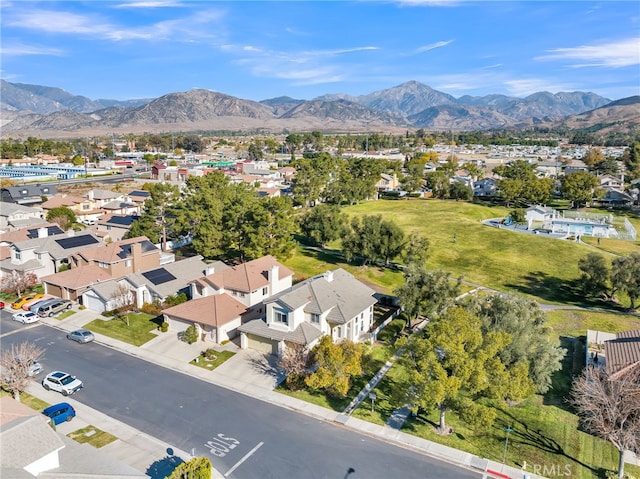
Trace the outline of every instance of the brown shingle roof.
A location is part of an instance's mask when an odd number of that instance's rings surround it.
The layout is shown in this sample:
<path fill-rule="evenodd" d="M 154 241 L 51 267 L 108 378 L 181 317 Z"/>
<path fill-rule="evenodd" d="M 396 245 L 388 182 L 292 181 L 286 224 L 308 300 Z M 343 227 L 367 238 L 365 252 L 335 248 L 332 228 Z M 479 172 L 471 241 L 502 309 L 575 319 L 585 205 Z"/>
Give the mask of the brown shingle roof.
<path fill-rule="evenodd" d="M 247 307 L 227 294 L 218 294 L 188 301 L 164 310 L 163 313 L 174 318 L 195 322 L 212 326 L 217 328 L 241 316 L 246 310 Z"/>
<path fill-rule="evenodd" d="M 41 278 L 42 282 L 45 282 L 74 290 L 91 285 L 93 283 L 100 281 L 105 281 L 113 278 L 107 270 L 94 264 L 75 268 Z"/>
<path fill-rule="evenodd" d="M 613 375 L 629 366 L 633 364 L 640 363 L 640 329 L 621 332 L 616 334 L 616 339 L 605 342 L 606 367 L 608 375 Z"/>
<path fill-rule="evenodd" d="M 280 280 L 293 274 L 293 272 L 278 262 L 273 256 L 268 255 L 261 258 L 229 268 L 205 277 L 202 281 L 220 288 L 237 291 L 250 293 L 268 285 L 269 284 L 268 273 L 273 266 L 278 266 L 279 270 L 278 279 Z"/>
<path fill-rule="evenodd" d="M 66 195 L 55 195 L 47 200 L 47 201 L 41 204 L 42 209 L 50 209 L 63 206 L 67 207 L 83 203 L 87 199 L 79 197 Z"/>
<path fill-rule="evenodd" d="M 94 261 L 109 263 L 116 263 L 121 261 L 125 258 L 122 255 L 122 246 L 132 244 L 140 243 L 149 241 L 146 236 L 139 237 L 123 240 L 91 248 L 85 248 L 81 251 L 77 253 L 79 255 L 89 262 Z M 143 249 L 142 254 L 143 256 L 147 254 L 156 254 L 160 250 L 155 249 L 148 252 Z"/>

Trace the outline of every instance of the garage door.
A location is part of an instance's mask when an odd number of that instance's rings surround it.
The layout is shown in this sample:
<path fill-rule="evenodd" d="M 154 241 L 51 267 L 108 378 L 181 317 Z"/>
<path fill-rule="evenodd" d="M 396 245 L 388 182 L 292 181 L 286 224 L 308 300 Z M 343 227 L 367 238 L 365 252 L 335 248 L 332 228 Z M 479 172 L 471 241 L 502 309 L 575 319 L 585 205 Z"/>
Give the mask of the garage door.
<path fill-rule="evenodd" d="M 248 334 L 248 346 L 251 348 L 267 354 L 278 354 L 278 342 L 276 341 L 264 338 L 250 334 Z"/>
<path fill-rule="evenodd" d="M 96 311 L 101 312 L 105 311 L 105 305 L 103 301 L 99 298 L 90 294 L 83 294 L 82 298 L 83 300 L 83 305 L 88 309 Z"/>

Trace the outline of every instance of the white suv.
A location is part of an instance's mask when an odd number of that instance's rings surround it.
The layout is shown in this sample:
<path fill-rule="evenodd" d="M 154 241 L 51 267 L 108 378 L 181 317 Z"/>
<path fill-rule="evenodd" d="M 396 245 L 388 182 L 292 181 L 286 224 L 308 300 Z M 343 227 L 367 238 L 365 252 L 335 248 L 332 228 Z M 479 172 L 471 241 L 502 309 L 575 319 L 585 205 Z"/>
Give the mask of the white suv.
<path fill-rule="evenodd" d="M 61 393 L 65 396 L 71 395 L 83 387 L 83 382 L 76 378 L 76 377 L 64 372 L 56 371 L 49 374 L 43 379 L 42 384 L 45 390 L 53 390 Z"/>

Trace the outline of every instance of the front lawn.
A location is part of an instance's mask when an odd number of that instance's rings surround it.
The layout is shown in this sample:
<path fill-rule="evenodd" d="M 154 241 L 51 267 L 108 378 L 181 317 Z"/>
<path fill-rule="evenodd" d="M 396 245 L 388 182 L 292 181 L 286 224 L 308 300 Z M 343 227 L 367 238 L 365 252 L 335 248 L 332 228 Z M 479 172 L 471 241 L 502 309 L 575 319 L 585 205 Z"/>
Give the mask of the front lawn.
<path fill-rule="evenodd" d="M 155 330 L 159 325 L 155 316 L 143 313 L 128 313 L 129 325 L 125 324 L 123 320 L 114 318 L 109 320 L 95 319 L 83 327 L 95 333 L 99 333 L 124 342 L 137 346 L 139 346 L 156 337 L 151 331 Z"/>
<path fill-rule="evenodd" d="M 71 310 L 67 310 L 54 317 L 57 319 L 60 320 L 66 319 L 74 314 L 76 314 L 76 311 Z"/>
<path fill-rule="evenodd" d="M 25 392 L 20 392 L 20 402 L 25 405 L 39 412 L 45 409 L 50 406 L 50 404 Z M 13 397 L 12 393 L 3 387 L 0 390 L 0 397 L 5 396 L 9 396 Z"/>
<path fill-rule="evenodd" d="M 203 368 L 211 371 L 235 355 L 235 353 L 231 351 L 224 350 L 215 353 L 215 359 L 210 360 L 206 358 L 204 352 L 200 354 L 200 355 L 189 363 Z"/>
<path fill-rule="evenodd" d="M 86 443 L 96 448 L 100 448 L 118 439 L 118 438 L 107 432 L 101 430 L 91 425 L 67 434 L 68 437 L 82 444 Z"/>

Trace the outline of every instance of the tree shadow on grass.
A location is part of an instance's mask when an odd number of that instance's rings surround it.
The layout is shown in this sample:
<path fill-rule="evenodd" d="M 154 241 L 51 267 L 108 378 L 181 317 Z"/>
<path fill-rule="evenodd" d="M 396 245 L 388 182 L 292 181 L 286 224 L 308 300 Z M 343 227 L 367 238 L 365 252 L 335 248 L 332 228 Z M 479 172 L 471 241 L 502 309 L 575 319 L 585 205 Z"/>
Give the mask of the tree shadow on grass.
<path fill-rule="evenodd" d="M 560 346 L 566 350 L 566 353 L 562 360 L 562 368 L 551 374 L 551 387 L 543 396 L 543 404 L 557 407 L 566 411 L 574 413 L 568 402 L 574 375 L 576 361 L 580 362 L 580 355 L 583 351 L 582 350 L 580 341 L 572 337 L 560 336 Z"/>
<path fill-rule="evenodd" d="M 544 272 L 536 271 L 528 274 L 523 277 L 523 282 L 518 284 L 511 284 L 505 285 L 510 289 L 516 290 L 522 293 L 538 297 L 551 302 L 559 302 L 581 306 L 594 306 L 585 301 L 584 293 L 581 290 L 579 280 L 569 280 L 553 277 Z"/>
<path fill-rule="evenodd" d="M 510 433 L 510 442 L 538 449 L 546 453 L 565 458 L 574 463 L 590 471 L 596 477 L 601 477 L 603 470 L 585 463 L 567 454 L 563 446 L 553 438 L 547 435 L 541 430 L 534 428 L 517 418 L 507 410 L 500 408 L 501 413 L 510 418 L 509 422 L 502 421 L 497 421 L 493 427 L 503 429 L 508 426 L 514 430 Z"/>

